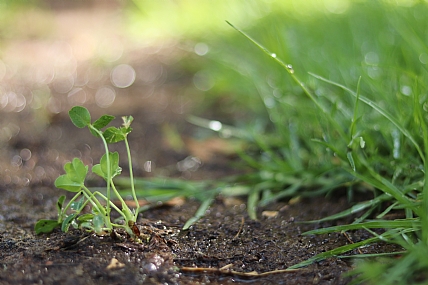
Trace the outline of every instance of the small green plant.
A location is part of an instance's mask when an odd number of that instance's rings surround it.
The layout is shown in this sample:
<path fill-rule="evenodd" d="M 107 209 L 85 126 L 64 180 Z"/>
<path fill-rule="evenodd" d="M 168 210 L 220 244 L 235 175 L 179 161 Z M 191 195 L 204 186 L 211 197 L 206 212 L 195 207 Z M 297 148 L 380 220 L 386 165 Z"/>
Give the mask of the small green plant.
<path fill-rule="evenodd" d="M 86 108 L 79 106 L 75 106 L 69 111 L 69 115 L 74 125 L 79 128 L 83 128 L 87 127 L 92 135 L 102 139 L 105 149 L 105 154 L 101 157 L 100 162 L 92 167 L 92 172 L 101 177 L 106 181 L 106 189 L 105 194 L 98 191 L 92 192 L 85 184 L 85 180 L 88 173 L 88 167 L 80 159 L 75 158 L 70 162 L 66 163 L 64 167 L 66 173 L 58 177 L 55 182 L 56 187 L 75 193 L 74 197 L 65 205 L 66 196 L 60 196 L 57 203 L 58 217 L 56 220 L 49 220 L 43 219 L 38 221 L 35 226 L 35 230 L 37 234 L 50 232 L 55 228 L 60 226 L 62 231 L 67 232 L 70 227 L 85 229 L 91 230 L 98 234 L 110 232 L 115 228 L 123 228 L 131 237 L 135 236 L 132 227 L 137 219 L 140 207 L 135 192 L 131 158 L 129 144 L 126 136 L 133 130 L 130 126 L 133 120 L 133 116 L 128 116 L 122 117 L 123 123 L 121 127 L 107 127 L 115 117 L 108 115 L 104 115 L 91 124 L 91 117 L 89 112 Z M 120 174 L 122 169 L 119 165 L 119 153 L 109 151 L 108 144 L 116 143 L 122 141 L 125 143 L 128 157 L 131 189 L 132 195 L 137 207 L 133 211 L 129 208 L 115 186 L 113 178 Z M 112 222 L 110 213 L 112 208 L 122 216 L 124 223 L 118 224 Z M 121 209 L 111 201 L 111 191 L 113 191 L 115 196 L 121 203 Z M 91 205 L 91 213 L 81 213 L 88 204 Z"/>

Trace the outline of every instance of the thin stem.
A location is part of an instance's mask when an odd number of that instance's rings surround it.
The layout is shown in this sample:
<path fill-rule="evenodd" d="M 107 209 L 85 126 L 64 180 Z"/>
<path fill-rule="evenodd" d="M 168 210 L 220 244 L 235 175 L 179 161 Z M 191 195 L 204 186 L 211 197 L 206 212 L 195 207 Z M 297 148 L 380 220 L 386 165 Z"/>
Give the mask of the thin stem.
<path fill-rule="evenodd" d="M 131 211 L 128 206 L 127 206 L 125 202 L 116 188 L 113 181 L 111 179 L 111 185 L 114 192 L 117 197 L 118 198 L 122 205 L 122 209 L 121 214 L 122 212 L 126 222 L 130 221 L 128 220 L 133 220 L 133 215 L 132 217 Z"/>
<path fill-rule="evenodd" d="M 88 200 L 90 200 L 91 204 L 95 207 L 96 207 L 97 211 L 105 215 L 106 213 L 103 206 L 95 197 L 95 192 L 93 193 L 86 187 L 84 185 L 83 189 L 86 191 L 84 193 Z"/>
<path fill-rule="evenodd" d="M 88 200 L 93 198 L 91 197 L 95 197 L 95 195 L 99 195 L 102 198 L 107 201 L 107 197 L 105 196 L 101 193 L 97 191 L 89 194 L 92 194 L 90 195 L 89 195 L 86 193 L 83 194 L 88 198 Z M 125 215 L 114 203 L 110 201 L 110 203 L 111 207 L 115 209 L 118 213 L 126 219 L 126 217 Z M 97 201 L 99 203 L 97 199 L 94 200 Z M 111 226 L 112 226 L 111 222 L 110 225 Z M 104 214 L 103 212 L 100 213 Z"/>
<path fill-rule="evenodd" d="M 125 143 L 128 157 L 129 169 L 129 174 L 130 178 L 132 195 L 135 203 L 136 203 L 136 207 L 133 221 L 136 222 L 136 221 L 138 217 L 140 207 L 139 202 L 137 198 L 135 190 L 135 186 L 133 174 L 133 167 L 132 162 L 130 149 L 127 137 L 125 137 Z"/>
<path fill-rule="evenodd" d="M 354 137 L 355 127 L 358 115 L 358 106 L 360 94 L 360 91 L 361 75 L 358 80 L 357 87 L 355 104 L 354 109 L 353 116 L 350 129 L 350 140 L 351 140 L 349 145 L 350 147 L 353 145 L 351 145 L 354 139 Z"/>
<path fill-rule="evenodd" d="M 109 152 L 108 145 L 101 131 L 100 131 L 91 125 L 87 126 L 92 130 L 99 135 L 103 142 L 105 148 L 107 164 L 107 178 L 106 180 L 107 184 L 106 189 L 107 187 L 107 196 L 106 215 L 106 219 L 107 227 L 111 227 L 110 214 L 111 209 L 110 208 L 110 189 L 111 173 L 111 169 Z"/>
<path fill-rule="evenodd" d="M 59 216 L 58 221 L 62 221 L 64 216 L 64 212 L 65 214 L 66 212 L 73 202 L 82 194 L 83 194 L 83 191 L 78 191 L 80 192 L 76 194 L 67 204 L 62 211 L 60 217 Z"/>

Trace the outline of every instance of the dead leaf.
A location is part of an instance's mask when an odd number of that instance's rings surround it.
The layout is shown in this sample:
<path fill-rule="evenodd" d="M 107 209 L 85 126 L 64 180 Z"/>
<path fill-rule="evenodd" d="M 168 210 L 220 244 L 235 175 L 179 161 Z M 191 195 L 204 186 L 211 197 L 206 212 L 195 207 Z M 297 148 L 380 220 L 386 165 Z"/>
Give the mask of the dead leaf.
<path fill-rule="evenodd" d="M 124 264 L 120 262 L 115 258 L 112 258 L 110 263 L 106 268 L 107 270 L 111 270 L 118 269 L 125 267 L 125 264 Z"/>
<path fill-rule="evenodd" d="M 277 217 L 278 213 L 278 211 L 263 211 L 262 214 L 263 217 L 272 218 L 273 218 Z"/>

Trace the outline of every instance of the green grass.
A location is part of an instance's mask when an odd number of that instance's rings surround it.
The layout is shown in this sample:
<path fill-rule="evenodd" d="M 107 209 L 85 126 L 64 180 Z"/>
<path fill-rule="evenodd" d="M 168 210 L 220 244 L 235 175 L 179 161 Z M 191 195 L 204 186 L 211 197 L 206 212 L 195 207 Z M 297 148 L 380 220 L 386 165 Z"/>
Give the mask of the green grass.
<path fill-rule="evenodd" d="M 224 126 L 219 131 L 244 139 L 250 146 L 240 154 L 244 164 L 253 170 L 250 174 L 234 179 L 248 196 L 249 216 L 256 218 L 256 208 L 276 200 L 298 196 L 333 195 L 335 189 L 346 188 L 351 204 L 354 194 L 365 195 L 367 201 L 356 203 L 348 210 L 323 220 L 336 219 L 358 213 L 358 217 L 352 224 L 312 231 L 305 234 L 347 231 L 359 229 L 368 231 L 373 237 L 316 256 L 291 268 L 296 268 L 333 256 L 342 256 L 347 252 L 367 244 L 383 241 L 400 245 L 406 251 L 398 258 L 385 260 L 381 254 L 377 263 L 363 263 L 353 272 L 358 275 L 356 282 L 391 284 L 416 284 L 427 281 L 428 225 L 428 157 L 427 101 L 428 27 L 428 3 L 423 1 L 377 1 L 269 1 L 247 6 L 252 11 L 264 3 L 260 18 L 252 12 L 247 22 L 241 17 L 224 18 L 237 28 L 224 32 L 225 27 L 217 28 L 211 23 L 206 26 L 200 23 L 196 32 L 181 35 L 206 44 L 210 51 L 204 56 L 189 56 L 184 66 L 191 72 L 203 71 L 206 80 L 212 80 L 212 87 L 202 92 L 209 102 L 217 100 L 228 103 L 225 111 L 234 126 Z M 217 8 L 220 15 L 229 16 L 225 2 L 220 1 Z M 209 122 L 193 117 L 189 121 L 209 128 Z M 402 218 L 393 220 L 387 217 L 391 213 L 402 213 Z M 182 23 L 189 29 L 199 21 Z M 187 11 L 186 2 L 177 11 Z M 210 4 L 202 0 L 204 9 Z M 213 21 L 218 24 L 218 16 Z"/>

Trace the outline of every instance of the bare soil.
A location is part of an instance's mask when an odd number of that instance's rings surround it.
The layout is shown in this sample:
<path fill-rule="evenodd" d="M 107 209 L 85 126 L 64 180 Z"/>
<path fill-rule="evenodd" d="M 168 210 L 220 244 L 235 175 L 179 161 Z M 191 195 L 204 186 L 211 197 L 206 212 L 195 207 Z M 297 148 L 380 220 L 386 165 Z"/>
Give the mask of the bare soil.
<path fill-rule="evenodd" d="M 347 237 L 339 233 L 319 236 L 303 236 L 304 231 L 333 224 L 303 224 L 298 222 L 321 218 L 349 207 L 344 196 L 340 194 L 331 199 L 320 198 L 278 202 L 258 211 L 258 221 L 251 220 L 246 213 L 245 199 L 218 197 L 205 216 L 187 231 L 180 230 L 188 219 L 193 216 L 199 204 L 195 201 L 187 201 L 183 204 L 163 205 L 143 213 L 138 223 L 141 232 L 148 237 L 142 244 L 133 243 L 119 235 L 101 236 L 75 230 L 65 233 L 56 230 L 52 234 L 35 236 L 33 226 L 39 218 L 56 218 L 56 199 L 65 193 L 53 186 L 54 179 L 63 172 L 64 163 L 77 156 L 90 166 L 101 156 L 103 149 L 99 141 L 89 135 L 88 131 L 75 128 L 68 119 L 67 112 L 72 105 L 83 104 L 94 114 L 133 115 L 135 119 L 130 144 L 133 152 L 136 175 L 144 177 L 163 176 L 194 180 L 203 179 L 218 179 L 239 172 L 235 166 L 238 158 L 230 153 L 227 141 L 209 136 L 202 130 L 188 124 L 184 118 L 201 103 L 200 94 L 194 91 L 184 97 L 182 90 L 190 90 L 191 75 L 179 69 L 182 52 L 175 44 L 165 45 L 161 48 L 151 46 L 123 49 L 124 55 L 117 61 L 100 64 L 83 51 L 71 61 L 64 55 L 73 42 L 54 41 L 56 55 L 44 53 L 53 43 L 28 40 L 13 40 L 3 52 L 3 61 L 7 67 L 1 81 L 0 110 L 0 284 L 258 284 L 346 284 L 351 280 L 344 276 L 353 266 L 349 259 L 331 258 L 294 271 L 284 272 L 286 268 L 324 251 L 366 238 L 366 233 L 352 232 Z M 135 82 L 125 89 L 112 86 L 110 73 L 119 64 L 130 64 L 137 73 Z M 101 107 L 97 103 L 96 91 L 105 86 L 115 91 L 116 99 L 112 105 Z M 54 14 L 57 25 L 66 27 L 71 11 Z M 190 156 L 201 162 L 196 167 L 185 169 L 176 166 Z M 27 57 L 27 51 L 35 52 L 35 59 L 17 63 L 19 49 Z M 73 10 L 74 16 L 80 15 L 82 21 L 91 19 L 91 10 Z M 70 88 L 66 89 L 69 63 L 75 63 L 72 74 L 74 82 Z M 363 252 L 381 252 L 389 249 L 384 245 L 372 245 Z M 115 19 L 108 11 L 100 12 L 98 19 Z M 171 143 L 171 135 L 176 135 L 183 143 Z M 50 56 L 64 59 L 65 63 L 49 60 Z M 263 211 L 273 211 L 273 216 L 263 215 Z M 123 154 L 124 150 L 119 144 L 116 149 Z M 86 27 L 98 28 L 89 22 Z M 78 39 L 70 34 L 64 38 Z"/>

